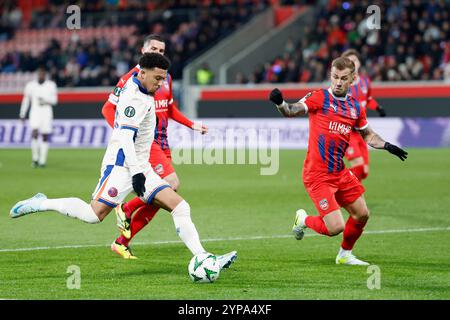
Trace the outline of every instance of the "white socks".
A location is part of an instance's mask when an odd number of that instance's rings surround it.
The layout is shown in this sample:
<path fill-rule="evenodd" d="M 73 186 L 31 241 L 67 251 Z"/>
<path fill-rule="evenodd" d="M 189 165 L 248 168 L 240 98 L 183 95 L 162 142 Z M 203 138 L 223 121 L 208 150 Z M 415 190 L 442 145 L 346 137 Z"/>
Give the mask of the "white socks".
<path fill-rule="evenodd" d="M 74 218 L 76 218 L 90 224 L 99 223 L 100 221 L 90 205 L 78 198 L 62 198 L 58 199 L 47 199 L 42 202 L 40 206 L 40 210 L 43 211 L 51 210 L 56 211 L 64 215 Z"/>
<path fill-rule="evenodd" d="M 198 233 L 191 219 L 190 212 L 190 207 L 188 203 L 184 200 L 179 203 L 175 209 L 171 212 L 176 229 L 177 233 L 181 239 L 192 253 L 194 255 L 202 253 L 206 251 L 201 244 Z"/>
<path fill-rule="evenodd" d="M 39 165 L 45 165 L 47 160 L 47 156 L 49 147 L 49 143 L 44 141 L 41 141 L 39 147 Z"/>
<path fill-rule="evenodd" d="M 49 147 L 49 142 L 43 141 L 44 140 L 39 140 L 39 138 L 32 138 L 31 140 L 32 160 L 34 162 L 38 162 L 39 165 L 44 165 L 46 164 Z"/>
<path fill-rule="evenodd" d="M 351 254 L 352 252 L 352 250 L 345 250 L 341 248 L 340 249 L 338 255 L 340 257 L 342 257 L 348 254 Z"/>
<path fill-rule="evenodd" d="M 38 138 L 32 138 L 31 141 L 32 160 L 34 162 L 38 162 L 39 160 L 39 142 Z"/>

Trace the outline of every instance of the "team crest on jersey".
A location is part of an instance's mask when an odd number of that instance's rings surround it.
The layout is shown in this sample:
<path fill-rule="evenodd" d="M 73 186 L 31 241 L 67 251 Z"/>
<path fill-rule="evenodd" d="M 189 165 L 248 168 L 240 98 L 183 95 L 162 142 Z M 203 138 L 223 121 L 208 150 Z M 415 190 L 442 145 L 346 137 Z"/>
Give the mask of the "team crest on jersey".
<path fill-rule="evenodd" d="M 155 171 L 158 175 L 162 175 L 164 172 L 164 168 L 162 164 L 159 164 L 155 166 Z"/>
<path fill-rule="evenodd" d="M 118 195 L 118 191 L 115 187 L 111 187 L 108 191 L 108 194 L 109 196 L 114 198 L 115 197 Z"/>
<path fill-rule="evenodd" d="M 169 90 L 169 84 L 167 80 L 164 80 L 163 83 L 164 88 L 167 90 Z"/>
<path fill-rule="evenodd" d="M 131 106 L 129 106 L 125 108 L 124 114 L 128 117 L 130 118 L 134 116 L 135 114 L 135 109 Z"/>
<path fill-rule="evenodd" d="M 325 198 L 326 199 L 322 199 L 319 203 L 320 208 L 323 210 L 327 210 L 329 207 L 329 205 L 327 199 Z"/>

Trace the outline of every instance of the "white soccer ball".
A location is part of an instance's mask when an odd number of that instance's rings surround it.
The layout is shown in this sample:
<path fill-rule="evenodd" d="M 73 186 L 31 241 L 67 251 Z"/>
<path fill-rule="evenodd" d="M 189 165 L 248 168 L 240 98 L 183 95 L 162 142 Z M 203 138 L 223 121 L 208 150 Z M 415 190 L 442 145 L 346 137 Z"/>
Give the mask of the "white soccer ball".
<path fill-rule="evenodd" d="M 202 253 L 200 254 L 194 255 L 190 261 L 188 268 L 189 275 L 192 281 L 196 283 L 211 283 L 215 281 L 219 277 L 220 271 L 220 266 L 216 256 L 210 253 Z"/>

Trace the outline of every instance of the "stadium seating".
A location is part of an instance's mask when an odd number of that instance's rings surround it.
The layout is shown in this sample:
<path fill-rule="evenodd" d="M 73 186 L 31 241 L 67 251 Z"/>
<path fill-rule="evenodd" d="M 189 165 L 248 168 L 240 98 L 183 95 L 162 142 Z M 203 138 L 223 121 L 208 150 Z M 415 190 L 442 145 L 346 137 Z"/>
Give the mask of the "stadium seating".
<path fill-rule="evenodd" d="M 114 85 L 124 70 L 128 70 L 134 66 L 139 56 L 139 49 L 146 34 L 160 33 L 168 40 L 167 53 L 172 62 L 171 72 L 175 80 L 181 78 L 182 69 L 188 61 L 225 37 L 256 14 L 268 6 L 268 1 L 243 0 L 239 1 L 176 1 L 155 1 L 150 7 L 143 2 L 130 2 L 126 8 L 120 4 L 107 6 L 104 1 L 78 1 L 77 4 L 82 8 L 81 29 L 70 30 L 65 27 L 64 5 L 49 4 L 33 9 L 33 18 L 29 23 L 30 29 L 18 24 L 12 33 L 0 35 L 0 73 L 16 73 L 33 71 L 40 64 L 45 63 L 59 86 L 87 86 Z"/>
<path fill-rule="evenodd" d="M 368 13 L 365 17 L 368 2 L 348 1 L 330 1 L 327 6 L 322 7 L 318 12 L 315 25 L 306 31 L 306 37 L 300 41 L 287 43 L 277 58 L 255 68 L 253 74 L 246 77 L 240 73 L 235 79 L 235 83 L 317 82 L 327 80 L 327 72 L 332 60 L 341 54 L 346 48 L 355 48 L 362 54 L 363 67 L 373 80 L 382 81 L 441 80 L 445 79 L 445 70 L 449 68 L 450 58 L 450 3 L 442 1 L 413 1 L 400 4 L 398 2 L 379 4 L 383 18 L 379 29 L 369 30 L 367 26 Z"/>

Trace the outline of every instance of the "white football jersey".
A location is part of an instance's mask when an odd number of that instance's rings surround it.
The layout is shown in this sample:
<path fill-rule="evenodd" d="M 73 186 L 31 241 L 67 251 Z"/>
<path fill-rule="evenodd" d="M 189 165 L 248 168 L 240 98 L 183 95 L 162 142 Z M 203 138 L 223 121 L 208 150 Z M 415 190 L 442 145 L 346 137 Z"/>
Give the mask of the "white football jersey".
<path fill-rule="evenodd" d="M 155 109 L 155 104 L 153 96 L 149 95 L 133 75 L 126 83 L 120 95 L 116 110 L 114 127 L 103 161 L 103 166 L 108 165 L 114 165 L 128 167 L 123 150 L 122 151 L 119 135 L 121 130 L 132 130 L 135 132 L 134 139 L 134 144 L 138 165 L 143 172 L 148 168 L 151 145 L 153 141 L 156 122 Z"/>
<path fill-rule="evenodd" d="M 52 108 L 52 106 L 57 104 L 57 87 L 54 81 L 50 80 L 45 80 L 41 85 L 37 80 L 33 80 L 25 85 L 24 95 L 21 106 L 20 115 L 21 119 L 25 117 L 31 103 L 30 117 L 33 114 L 40 114 L 43 110 Z"/>

